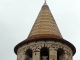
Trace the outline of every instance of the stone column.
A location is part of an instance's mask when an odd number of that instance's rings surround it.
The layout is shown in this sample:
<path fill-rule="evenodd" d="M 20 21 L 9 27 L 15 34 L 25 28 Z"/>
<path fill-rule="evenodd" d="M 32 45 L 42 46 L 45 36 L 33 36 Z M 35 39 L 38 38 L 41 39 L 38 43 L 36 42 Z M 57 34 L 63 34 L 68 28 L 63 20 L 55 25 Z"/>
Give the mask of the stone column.
<path fill-rule="evenodd" d="M 40 60 L 40 51 L 34 51 L 32 56 L 32 60 Z"/>
<path fill-rule="evenodd" d="M 49 50 L 49 60 L 57 60 L 57 51 L 52 48 L 50 49 Z"/>
<path fill-rule="evenodd" d="M 67 54 L 69 53 L 67 52 L 65 52 L 62 54 L 61 55 L 59 58 L 59 60 L 72 60 L 72 56 Z"/>
<path fill-rule="evenodd" d="M 17 60 L 25 60 L 26 58 L 24 53 L 23 52 L 19 52 L 21 53 L 18 53 L 17 58 Z"/>

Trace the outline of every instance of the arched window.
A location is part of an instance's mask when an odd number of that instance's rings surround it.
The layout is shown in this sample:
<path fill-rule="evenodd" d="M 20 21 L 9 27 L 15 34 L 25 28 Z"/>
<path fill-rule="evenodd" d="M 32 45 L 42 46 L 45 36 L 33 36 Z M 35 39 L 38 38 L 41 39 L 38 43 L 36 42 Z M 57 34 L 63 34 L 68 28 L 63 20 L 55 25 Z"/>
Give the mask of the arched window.
<path fill-rule="evenodd" d="M 24 60 L 32 60 L 32 50 L 30 49 L 28 49 L 25 54 L 26 54 L 26 59 Z"/>
<path fill-rule="evenodd" d="M 64 60 L 63 56 L 64 54 L 64 50 L 60 48 L 57 50 L 57 60 Z"/>
<path fill-rule="evenodd" d="M 45 47 L 41 48 L 40 52 L 40 56 L 41 60 L 49 60 L 49 49 Z"/>

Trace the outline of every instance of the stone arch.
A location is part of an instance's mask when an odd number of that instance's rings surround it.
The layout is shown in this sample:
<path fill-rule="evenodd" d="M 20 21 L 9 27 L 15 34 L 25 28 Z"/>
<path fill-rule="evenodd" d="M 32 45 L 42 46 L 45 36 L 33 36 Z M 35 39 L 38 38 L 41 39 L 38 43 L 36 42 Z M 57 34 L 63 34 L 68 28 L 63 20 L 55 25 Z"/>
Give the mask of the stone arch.
<path fill-rule="evenodd" d="M 32 50 L 31 49 L 27 49 L 25 53 L 25 60 L 32 60 Z"/>
<path fill-rule="evenodd" d="M 42 47 L 40 50 L 40 59 L 43 60 L 49 60 L 49 48 L 45 47 Z"/>
<path fill-rule="evenodd" d="M 54 49 L 56 50 L 61 49 L 65 50 L 65 49 L 64 45 L 58 44 L 54 44 L 56 45 Z"/>

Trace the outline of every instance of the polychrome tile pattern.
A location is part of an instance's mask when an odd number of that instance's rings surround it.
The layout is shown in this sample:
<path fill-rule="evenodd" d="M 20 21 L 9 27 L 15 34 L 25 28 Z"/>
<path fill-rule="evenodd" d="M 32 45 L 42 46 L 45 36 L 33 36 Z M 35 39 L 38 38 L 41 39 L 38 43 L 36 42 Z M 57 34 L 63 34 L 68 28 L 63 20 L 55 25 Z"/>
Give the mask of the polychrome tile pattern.
<path fill-rule="evenodd" d="M 52 15 L 48 6 L 49 5 L 45 5 L 45 3 L 42 7 L 42 8 L 36 20 L 30 33 L 28 37 L 28 38 L 32 38 L 30 37 L 37 35 L 43 35 L 41 34 L 46 35 L 50 34 L 55 35 L 54 37 L 54 39 L 56 35 L 57 36 L 61 38 L 62 38 L 61 34 L 54 19 Z"/>

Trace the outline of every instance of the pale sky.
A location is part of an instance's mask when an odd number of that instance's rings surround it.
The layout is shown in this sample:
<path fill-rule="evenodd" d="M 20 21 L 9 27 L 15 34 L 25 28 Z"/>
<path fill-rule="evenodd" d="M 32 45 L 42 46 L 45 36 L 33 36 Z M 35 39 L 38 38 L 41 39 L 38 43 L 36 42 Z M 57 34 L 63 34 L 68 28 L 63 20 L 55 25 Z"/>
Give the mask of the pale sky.
<path fill-rule="evenodd" d="M 44 3 L 44 0 L 0 0 L 0 60 L 17 60 L 17 55 L 15 55 L 14 50 L 15 45 L 27 38 L 28 35 L 34 23 L 34 22 L 36 19 L 41 8 Z M 79 44 L 80 46 L 80 40 L 79 42 L 80 38 L 80 0 L 47 0 L 47 3 L 53 15 L 56 22 L 63 37 L 65 39 L 69 41 L 76 47 L 76 51 L 77 51 L 75 55 L 73 56 L 73 60 L 80 60 L 79 53 L 80 55 L 80 49 Z"/>

